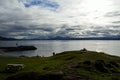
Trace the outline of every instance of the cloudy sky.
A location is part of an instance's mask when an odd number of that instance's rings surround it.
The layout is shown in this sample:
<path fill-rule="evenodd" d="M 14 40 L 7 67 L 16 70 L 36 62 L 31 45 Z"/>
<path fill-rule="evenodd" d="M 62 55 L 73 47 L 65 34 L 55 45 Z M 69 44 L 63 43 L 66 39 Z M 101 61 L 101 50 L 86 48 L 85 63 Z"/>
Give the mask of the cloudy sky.
<path fill-rule="evenodd" d="M 83 38 L 86 37 L 97 37 L 120 36 L 120 0 L 0 0 L 0 36 L 7 37 L 12 37 L 20 39 L 23 38 L 27 39 L 34 38 L 49 38 L 58 36 L 61 37 Z"/>

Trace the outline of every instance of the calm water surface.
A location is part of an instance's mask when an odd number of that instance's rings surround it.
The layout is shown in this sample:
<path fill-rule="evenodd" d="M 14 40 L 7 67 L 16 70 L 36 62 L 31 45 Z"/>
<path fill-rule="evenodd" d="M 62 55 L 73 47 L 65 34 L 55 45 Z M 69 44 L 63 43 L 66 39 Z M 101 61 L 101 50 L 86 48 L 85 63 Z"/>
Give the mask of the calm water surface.
<path fill-rule="evenodd" d="M 1 55 L 6 55 L 19 56 L 23 55 L 28 56 L 37 56 L 35 55 L 44 56 L 51 56 L 53 52 L 59 53 L 60 52 L 74 50 L 79 50 L 83 48 L 85 48 L 89 50 L 103 52 L 108 53 L 112 55 L 115 55 L 120 56 L 120 41 L 118 40 L 119 41 L 115 40 L 117 41 L 113 40 L 114 41 L 110 40 L 106 41 L 108 40 L 38 40 L 36 41 L 0 41 L 0 46 L 16 46 L 16 43 L 18 43 L 18 45 L 33 45 L 37 47 L 38 49 L 34 51 L 27 51 L 15 52 L 5 53 L 1 53 Z"/>

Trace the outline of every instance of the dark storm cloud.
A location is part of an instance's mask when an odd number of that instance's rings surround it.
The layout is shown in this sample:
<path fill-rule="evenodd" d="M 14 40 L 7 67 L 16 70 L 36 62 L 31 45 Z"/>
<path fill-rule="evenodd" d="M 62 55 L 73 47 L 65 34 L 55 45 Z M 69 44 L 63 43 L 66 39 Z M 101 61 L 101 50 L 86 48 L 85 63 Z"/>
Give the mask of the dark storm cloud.
<path fill-rule="evenodd" d="M 118 24 L 120 23 L 120 21 L 114 21 L 111 23 Z"/>
<path fill-rule="evenodd" d="M 73 38 L 84 37 L 103 37 L 107 36 L 107 37 L 116 35 L 120 35 L 120 26 L 118 30 L 118 26 L 106 27 L 106 29 L 103 27 L 92 27 L 93 31 L 88 30 L 90 29 L 86 30 L 87 29 L 83 28 L 79 25 L 80 26 L 75 26 L 63 25 L 56 28 L 52 27 L 54 28 L 50 27 L 55 25 L 49 25 L 43 24 L 41 25 L 32 25 L 27 27 L 26 25 L 26 27 L 22 26 L 10 26 L 7 28 L 1 31 L 0 30 L 0 34 L 1 34 L 8 37 L 15 37 L 19 35 L 20 36 L 23 38 L 41 38 L 45 39 L 58 36 L 61 37 L 69 37 Z M 113 28 L 114 29 L 109 29 L 109 28 Z"/>
<path fill-rule="evenodd" d="M 110 12 L 106 13 L 105 17 L 116 17 L 120 16 L 120 11 L 116 11 L 114 12 Z"/>
<path fill-rule="evenodd" d="M 92 31 L 87 31 L 82 34 L 85 35 L 89 37 L 109 37 L 116 36 L 116 34 L 119 35 L 120 35 L 120 34 L 119 30 L 96 30 Z"/>
<path fill-rule="evenodd" d="M 0 29 L 0 33 L 2 36 L 11 37 L 15 37 L 19 35 L 19 36 L 27 38 L 25 37 L 29 38 L 33 38 L 31 37 L 36 38 L 41 36 L 41 37 L 45 36 L 43 37 L 48 36 L 50 35 L 48 34 L 53 32 L 51 31 L 54 31 L 54 28 L 50 27 L 53 25 L 40 24 L 42 25 L 28 25 L 30 26 L 26 25 L 27 26 L 19 25 L 10 25 L 4 26 L 4 27 Z"/>

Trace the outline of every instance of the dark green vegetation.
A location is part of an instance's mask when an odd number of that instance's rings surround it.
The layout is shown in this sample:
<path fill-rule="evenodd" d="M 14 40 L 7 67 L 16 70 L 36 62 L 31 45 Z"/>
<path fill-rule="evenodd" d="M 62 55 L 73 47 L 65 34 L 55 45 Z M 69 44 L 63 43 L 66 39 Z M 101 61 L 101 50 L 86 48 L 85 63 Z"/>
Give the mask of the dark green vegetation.
<path fill-rule="evenodd" d="M 29 57 L 14 57 L 0 56 L 0 80 L 37 80 L 120 80 L 120 57 L 108 55 L 104 53 L 100 53 L 92 51 L 66 51 L 68 52 L 63 52 L 50 57 Z M 26 66 L 20 71 L 6 71 L 5 68 L 7 64 L 11 64 L 9 63 L 14 64 L 23 64 Z"/>

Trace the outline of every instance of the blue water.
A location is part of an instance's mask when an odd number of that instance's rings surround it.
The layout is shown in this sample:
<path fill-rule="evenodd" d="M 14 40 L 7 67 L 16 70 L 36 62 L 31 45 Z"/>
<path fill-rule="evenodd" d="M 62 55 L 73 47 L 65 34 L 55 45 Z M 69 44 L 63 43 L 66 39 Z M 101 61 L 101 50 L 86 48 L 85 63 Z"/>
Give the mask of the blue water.
<path fill-rule="evenodd" d="M 0 46 L 16 46 L 16 43 L 18 43 L 18 45 L 32 45 L 38 48 L 36 49 L 38 50 L 32 51 L 27 51 L 15 52 L 5 53 L 1 53 L 1 55 L 6 55 L 19 56 L 23 55 L 28 56 L 37 56 L 35 55 L 44 56 L 51 56 L 53 52 L 57 53 L 65 51 L 75 50 L 79 50 L 83 48 L 85 48 L 89 50 L 95 51 L 108 53 L 112 55 L 115 55 L 120 56 L 120 41 L 118 40 L 38 40 L 34 41 L 0 41 Z"/>

